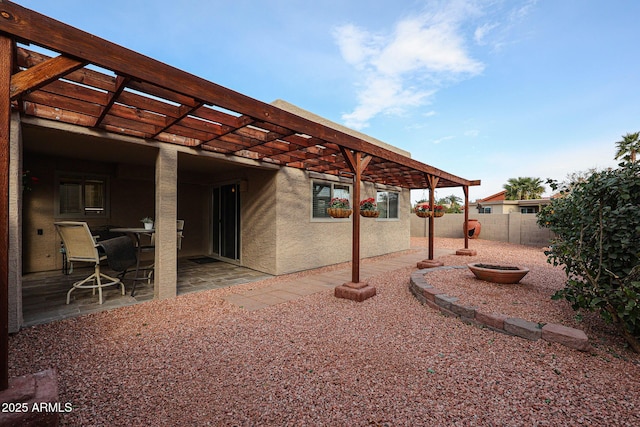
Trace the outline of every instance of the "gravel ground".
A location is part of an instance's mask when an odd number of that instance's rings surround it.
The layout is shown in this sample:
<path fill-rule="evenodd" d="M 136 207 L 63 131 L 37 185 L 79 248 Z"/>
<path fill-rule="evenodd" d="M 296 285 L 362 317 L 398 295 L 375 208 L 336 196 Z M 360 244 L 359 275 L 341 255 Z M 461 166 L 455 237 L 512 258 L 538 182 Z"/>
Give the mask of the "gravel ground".
<path fill-rule="evenodd" d="M 220 297 L 247 287 L 263 286 L 281 280 L 303 281 L 308 272 L 226 289 L 202 292 L 28 328 L 10 338 L 10 373 L 12 377 L 54 367 L 59 373 L 60 401 L 73 403 L 73 412 L 62 415 L 62 425 L 103 426 L 250 426 L 369 426 L 465 425 L 490 426 L 547 425 L 640 426 L 640 359 L 592 315 L 576 325 L 573 312 L 562 303 L 549 301 L 548 295 L 562 285 L 562 272 L 546 264 L 541 250 L 493 242 L 472 241 L 470 246 L 480 254 L 475 257 L 442 257 L 446 265 L 458 265 L 476 261 L 524 264 L 532 270 L 519 286 L 495 289 L 460 272 L 453 274 L 430 273 L 429 279 L 452 294 L 515 316 L 582 327 L 594 342 L 593 353 L 584 353 L 541 340 L 532 342 L 464 324 L 419 303 L 408 290 L 409 274 L 416 266 L 381 275 L 369 282 L 377 288 L 377 296 L 361 303 L 335 298 L 330 290 L 251 313 L 223 301 Z M 437 247 L 461 248 L 460 240 L 437 239 Z"/>

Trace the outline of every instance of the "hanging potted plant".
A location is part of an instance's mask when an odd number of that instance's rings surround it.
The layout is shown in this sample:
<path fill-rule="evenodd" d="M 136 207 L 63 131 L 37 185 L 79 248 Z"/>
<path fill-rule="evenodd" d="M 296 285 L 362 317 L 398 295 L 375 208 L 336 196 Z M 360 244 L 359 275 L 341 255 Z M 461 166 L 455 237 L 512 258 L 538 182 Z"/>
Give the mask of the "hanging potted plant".
<path fill-rule="evenodd" d="M 360 216 L 366 217 L 377 218 L 380 213 L 377 207 L 376 201 L 372 198 L 368 198 L 360 201 Z"/>
<path fill-rule="evenodd" d="M 441 217 L 444 215 L 445 211 L 443 206 L 441 205 L 435 205 L 433 211 L 433 216 L 436 217 Z"/>
<path fill-rule="evenodd" d="M 416 215 L 422 218 L 426 218 L 431 216 L 432 214 L 429 204 L 425 203 L 420 203 L 416 205 L 414 210 L 415 210 Z"/>
<path fill-rule="evenodd" d="M 331 217 L 336 218 L 347 218 L 351 215 L 352 211 L 349 200 L 345 198 L 332 198 L 329 207 L 327 208 L 327 212 Z"/>

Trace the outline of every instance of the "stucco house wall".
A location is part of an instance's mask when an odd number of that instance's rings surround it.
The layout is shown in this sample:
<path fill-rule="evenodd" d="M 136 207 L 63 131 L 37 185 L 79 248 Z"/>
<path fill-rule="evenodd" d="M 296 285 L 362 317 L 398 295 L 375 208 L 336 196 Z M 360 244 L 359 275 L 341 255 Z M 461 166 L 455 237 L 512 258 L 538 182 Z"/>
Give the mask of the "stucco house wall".
<path fill-rule="evenodd" d="M 282 274 L 330 265 L 351 260 L 352 230 L 352 217 L 348 219 L 312 219 L 311 180 L 304 171 L 291 168 L 284 168 L 277 174 L 277 238 L 278 242 L 276 268 L 277 274 Z M 410 247 L 410 221 L 407 208 L 410 204 L 410 191 L 400 191 L 399 206 L 399 219 L 374 219 L 361 217 L 360 251 L 363 258 L 404 250 Z M 371 183 L 363 183 L 361 189 L 361 198 L 376 197 L 376 189 Z M 327 182 L 335 178 L 326 177 Z"/>
<path fill-rule="evenodd" d="M 242 188 L 240 193 L 241 211 L 241 264 L 247 267 L 270 274 L 277 274 L 276 258 L 278 242 L 276 233 L 277 225 L 277 206 L 278 194 L 276 172 L 255 169 L 247 170 L 246 181 L 246 189 Z"/>

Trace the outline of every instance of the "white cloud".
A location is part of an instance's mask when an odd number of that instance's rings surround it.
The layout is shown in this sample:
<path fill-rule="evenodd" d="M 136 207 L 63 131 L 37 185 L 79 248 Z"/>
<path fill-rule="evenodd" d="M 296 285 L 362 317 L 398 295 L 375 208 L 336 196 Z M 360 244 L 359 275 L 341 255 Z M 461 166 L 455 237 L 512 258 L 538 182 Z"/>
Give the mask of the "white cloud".
<path fill-rule="evenodd" d="M 460 27 L 471 9 L 467 7 L 459 7 L 463 2 L 446 5 L 435 11 L 406 18 L 397 23 L 392 33 L 385 36 L 375 34 L 351 24 L 344 25 L 335 29 L 334 36 L 345 61 L 359 71 L 363 77 L 358 86 L 357 100 L 358 104 L 352 112 L 343 115 L 346 125 L 358 129 L 367 128 L 369 120 L 380 114 L 402 114 L 409 107 L 414 108 L 427 104 L 432 96 L 443 83 L 479 74 L 483 69 L 483 64 L 472 58 L 467 51 Z"/>
<path fill-rule="evenodd" d="M 347 24 L 337 28 L 334 32 L 334 36 L 338 42 L 341 53 L 346 62 L 358 69 L 364 68 L 369 58 L 378 53 L 377 46 L 379 43 L 378 37 L 367 32 L 351 24 Z"/>
<path fill-rule="evenodd" d="M 424 10 L 397 22 L 392 30 L 385 34 L 372 32 L 353 24 L 346 24 L 334 29 L 333 34 L 344 60 L 356 69 L 361 79 L 357 84 L 357 104 L 353 111 L 343 114 L 342 118 L 347 126 L 359 129 L 367 127 L 370 120 L 380 114 L 402 114 L 411 109 L 429 104 L 435 93 L 444 86 L 482 73 L 485 64 L 471 56 L 467 43 L 474 41 L 479 45 L 488 43 L 487 38 L 500 24 L 494 19 L 489 23 L 475 23 L 486 13 L 475 0 L 431 1 L 427 0 Z M 506 28 L 526 14 L 535 0 L 525 0 L 525 6 L 516 6 L 516 12 L 501 14 L 507 22 Z M 483 7 L 489 8 L 504 4 L 500 2 L 486 2 Z M 469 26 L 477 28 L 471 35 L 466 31 Z M 491 40 L 494 49 L 499 41 Z"/>
<path fill-rule="evenodd" d="M 445 141 L 449 140 L 454 139 L 454 136 L 446 136 L 441 138 L 440 138 L 433 141 L 433 144 L 439 144 Z"/>
<path fill-rule="evenodd" d="M 358 105 L 353 112 L 341 115 L 347 126 L 357 129 L 362 129 L 368 127 L 368 121 L 373 117 L 379 114 L 395 114 L 400 115 L 409 107 L 417 107 L 424 104 L 426 99 L 434 92 L 430 90 L 411 90 L 411 88 L 405 88 L 401 79 L 394 76 L 386 76 L 378 74 L 371 74 L 363 84 L 362 88 L 357 94 Z"/>
<path fill-rule="evenodd" d="M 487 36 L 499 25 L 497 24 L 486 23 L 478 27 L 477 27 L 474 33 L 474 39 L 477 44 L 481 45 L 485 45 Z"/>

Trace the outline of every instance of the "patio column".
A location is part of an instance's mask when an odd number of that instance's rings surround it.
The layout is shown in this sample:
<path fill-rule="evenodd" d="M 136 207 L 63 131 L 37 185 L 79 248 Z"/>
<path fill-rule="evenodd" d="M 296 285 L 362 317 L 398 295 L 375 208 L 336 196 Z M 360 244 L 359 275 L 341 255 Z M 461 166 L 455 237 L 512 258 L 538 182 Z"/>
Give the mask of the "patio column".
<path fill-rule="evenodd" d="M 23 323 L 22 300 L 22 183 L 22 131 L 20 113 L 14 112 L 11 117 L 10 138 L 9 185 L 9 245 L 10 249 L 8 257 L 9 287 L 8 295 L 9 307 L 9 319 L 8 324 L 10 333 L 18 332 Z"/>
<path fill-rule="evenodd" d="M 353 185 L 353 191 L 352 248 L 352 280 L 335 288 L 334 293 L 335 297 L 348 299 L 360 302 L 372 297 L 376 294 L 376 289 L 366 283 L 360 281 L 359 273 L 360 267 L 360 197 L 361 175 L 366 168 L 371 158 L 370 156 L 363 156 L 361 152 L 348 150 L 341 146 L 340 148 L 347 164 L 354 174 Z"/>
<path fill-rule="evenodd" d="M 154 283 L 154 297 L 160 299 L 171 298 L 177 296 L 177 251 L 176 240 L 177 200 L 177 172 L 178 152 L 174 147 L 161 143 L 156 161 L 155 218 L 154 222 L 155 234 L 155 260 Z"/>

